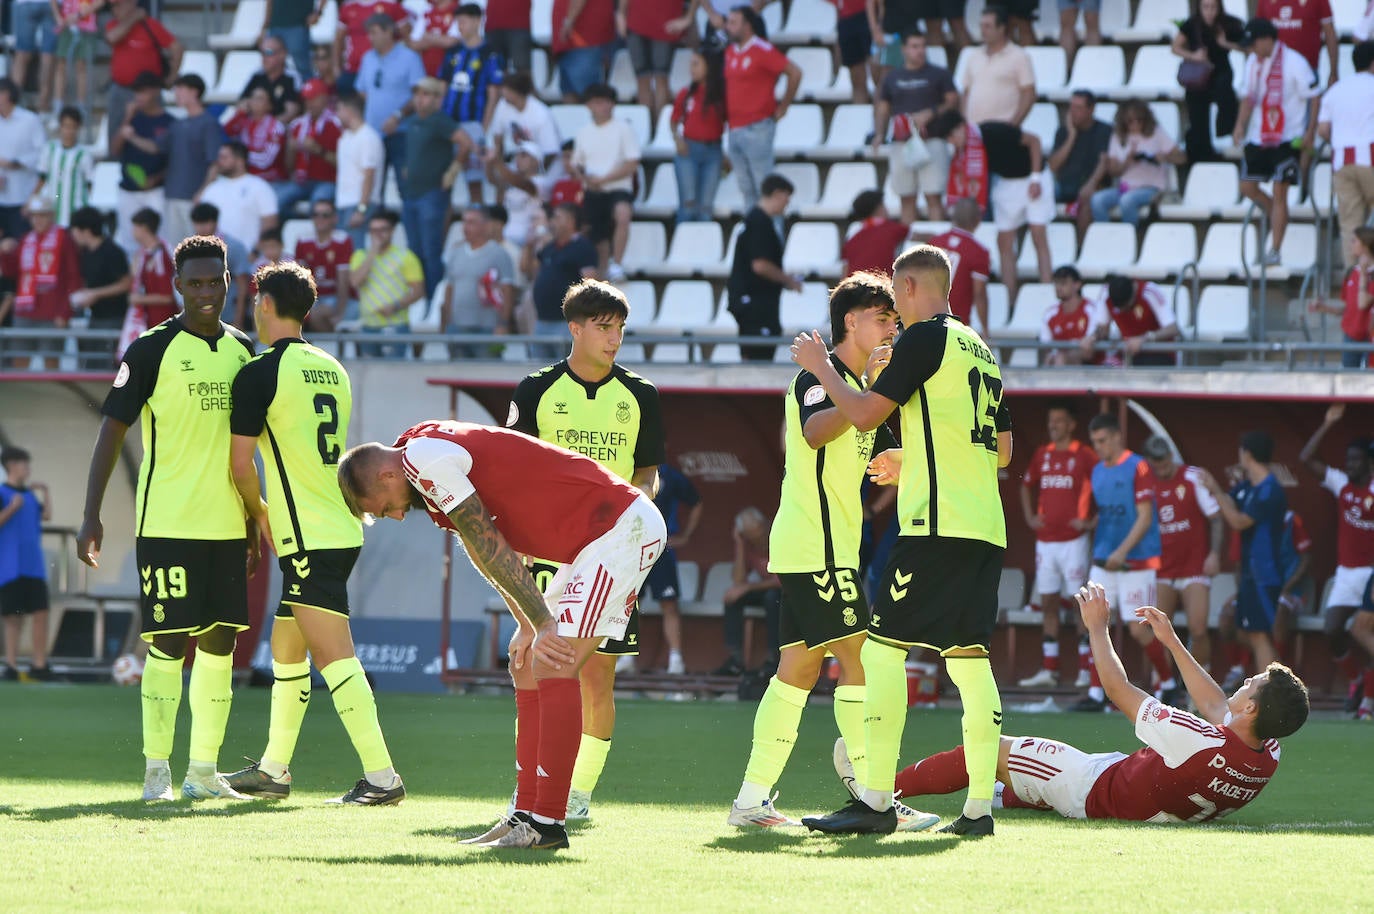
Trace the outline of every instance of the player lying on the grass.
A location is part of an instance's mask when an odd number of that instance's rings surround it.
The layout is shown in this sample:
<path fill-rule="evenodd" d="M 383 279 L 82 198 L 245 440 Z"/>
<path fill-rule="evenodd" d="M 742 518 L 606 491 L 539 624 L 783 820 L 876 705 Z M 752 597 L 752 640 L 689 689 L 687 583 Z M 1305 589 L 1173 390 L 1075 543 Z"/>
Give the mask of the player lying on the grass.
<path fill-rule="evenodd" d="M 311 694 L 309 652 L 329 688 L 337 712 L 362 762 L 365 776 L 336 802 L 364 805 L 389 805 L 402 801 L 406 790 L 394 769 L 378 720 L 374 695 L 354 651 L 349 622 L 347 581 L 362 548 L 362 525 L 345 504 L 338 485 L 336 468 L 348 430 L 352 404 L 350 376 L 332 356 L 302 340 L 302 325 L 316 303 L 317 293 L 310 271 L 294 262 L 265 265 L 256 273 L 255 321 L 259 339 L 270 347 L 239 370 L 232 387 L 230 469 L 241 498 L 279 558 L 283 584 L 271 634 L 274 679 L 267 745 L 260 761 L 225 778 L 242 795 L 281 799 L 290 794 L 292 780 L 288 770 Z M 261 449 L 267 482 L 267 503 L 263 501 L 253 454 Z"/>
<path fill-rule="evenodd" d="M 775 808 L 770 794 L 792 752 L 802 714 L 828 652 L 836 656 L 841 672 L 834 696 L 834 716 L 861 782 L 864 776 L 864 675 L 860 657 L 869 620 L 868 602 L 859 586 L 859 553 L 863 515 L 862 487 L 870 454 L 897 446 L 885 424 L 872 431 L 859 431 L 841 415 L 814 374 L 804 369 L 795 375 L 785 398 L 785 466 L 779 510 L 771 528 L 768 570 L 778 575 L 782 587 L 780 663 L 756 711 L 751 751 L 740 790 L 726 824 L 742 827 L 800 826 Z M 848 277 L 832 291 L 829 303 L 832 342 L 830 363 L 852 389 L 864 390 L 888 363 L 898 324 L 890 283 L 885 276 L 861 271 Z M 939 818 L 900 807 L 898 830 L 918 830 L 935 824 Z"/>
<path fill-rule="evenodd" d="M 1307 688 L 1288 667 L 1276 663 L 1250 678 L 1229 699 L 1182 644 L 1169 618 L 1154 607 L 1138 607 L 1136 615 L 1173 656 L 1199 716 L 1166 705 L 1130 683 L 1110 640 L 1106 594 L 1100 584 L 1091 581 L 1077 596 L 1099 675 L 1109 700 L 1134 723 L 1136 735 L 1147 746 L 1128 756 L 1117 752 L 1087 753 L 1058 741 L 1037 737 L 1002 737 L 997 772 L 1002 807 L 1052 809 L 1069 818 L 1101 818 L 1157 822 L 1201 822 L 1228 815 L 1253 800 L 1275 774 L 1280 754 L 1278 740 L 1297 731 L 1309 716 Z M 964 788 L 968 782 L 962 747 L 926 758 L 898 773 L 896 784 L 903 796 L 950 793 Z"/>
<path fill-rule="evenodd" d="M 423 508 L 437 526 L 457 533 L 475 567 L 501 593 L 519 623 L 509 648 L 517 701 L 517 791 L 514 814 L 484 835 L 483 846 L 555 849 L 569 846 L 564 821 L 572 775 L 581 737 L 582 703 L 577 674 L 606 638 L 622 638 L 642 583 L 666 544 L 664 519 L 647 495 L 589 458 L 512 430 L 451 421 L 428 421 L 406 430 L 390 448 L 373 442 L 349 450 L 340 460 L 337 479 L 352 513 L 403 520 L 410 508 Z M 519 554 L 542 556 L 562 565 L 542 596 Z"/>

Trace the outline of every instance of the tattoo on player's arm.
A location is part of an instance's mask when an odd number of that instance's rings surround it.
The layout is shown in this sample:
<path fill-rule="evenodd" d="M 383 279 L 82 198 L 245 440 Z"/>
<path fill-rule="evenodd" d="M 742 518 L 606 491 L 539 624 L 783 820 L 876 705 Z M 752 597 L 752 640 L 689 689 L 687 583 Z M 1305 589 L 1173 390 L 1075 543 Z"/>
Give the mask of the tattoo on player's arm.
<path fill-rule="evenodd" d="M 529 572 L 495 526 L 480 498 L 474 493 L 451 511 L 448 516 L 457 529 L 470 558 L 482 574 L 517 606 L 530 624 L 537 628 L 552 618 Z"/>

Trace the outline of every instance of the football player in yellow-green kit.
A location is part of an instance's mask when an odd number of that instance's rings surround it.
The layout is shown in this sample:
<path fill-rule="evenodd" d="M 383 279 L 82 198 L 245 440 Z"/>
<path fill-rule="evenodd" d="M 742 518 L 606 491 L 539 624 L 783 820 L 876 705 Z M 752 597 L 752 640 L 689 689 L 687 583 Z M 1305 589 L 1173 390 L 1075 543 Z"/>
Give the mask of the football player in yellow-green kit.
<path fill-rule="evenodd" d="M 773 807 L 772 790 L 792 752 L 802 714 L 828 651 L 835 656 L 841 669 L 832 707 L 851 765 L 862 780 L 864 768 L 864 678 L 860 655 L 870 617 L 858 569 L 863 517 L 862 488 L 871 453 L 896 447 L 887 426 L 861 432 L 843 417 L 814 374 L 804 369 L 795 376 L 785 396 L 785 466 L 779 508 L 771 528 L 768 567 L 781 581 L 780 662 L 756 711 L 751 752 L 741 787 L 726 822 L 732 826 L 761 828 L 801 825 Z M 898 326 L 890 282 L 882 274 L 862 272 L 849 276 L 831 291 L 829 302 L 832 348 L 828 362 L 848 387 L 861 392 L 887 364 Z M 939 818 L 903 808 L 897 810 L 904 831 L 931 827 Z"/>
<path fill-rule="evenodd" d="M 664 437 L 658 392 L 652 383 L 615 362 L 629 315 L 629 304 L 621 291 L 609 284 L 588 278 L 571 287 L 561 305 L 573 339 L 569 357 L 522 379 L 514 393 L 506 426 L 590 457 L 653 498 L 657 488 L 658 465 L 664 461 Z M 583 700 L 583 731 L 568 804 L 568 819 L 588 818 L 590 798 L 605 765 L 616 720 L 613 693 L 617 664 L 638 655 L 639 611 L 635 609 L 622 640 L 607 640 L 580 671 Z M 557 567 L 536 559 L 531 569 L 542 592 Z"/>
<path fill-rule="evenodd" d="M 835 371 L 817 334 L 803 334 L 792 344 L 795 361 L 814 373 L 843 416 L 860 429 L 874 429 L 900 404 L 902 450 L 882 453 L 870 464 L 870 476 L 879 484 L 897 484 L 900 533 L 874 604 L 861 657 L 866 677 L 866 771 L 860 780 L 836 754 L 837 770 L 854 797 L 847 806 L 828 816 L 802 819 L 807 827 L 829 833 L 891 833 L 899 824 L 893 794 L 898 752 L 907 710 L 905 659 L 911 646 L 937 649 L 960 693 L 969 788 L 962 815 L 942 831 L 967 837 L 993 834 L 992 806 L 1001 728 L 1000 699 L 988 656 L 997 610 L 997 591 L 1007 538 L 997 472 L 1011 460 L 1011 421 L 997 360 L 981 338 L 948 311 L 951 264 L 943 249 L 921 244 L 902 253 L 892 267 L 895 304 L 906 328 L 895 345 L 890 364 L 869 391 L 856 391 Z"/>
<path fill-rule="evenodd" d="M 347 508 L 337 481 L 337 465 L 346 440 L 352 405 L 350 378 L 336 359 L 302 339 L 302 324 L 318 299 L 311 272 L 297 263 L 285 262 L 263 266 L 256 274 L 255 320 L 260 340 L 269 347 L 240 370 L 232 385 L 230 468 L 240 495 L 278 555 L 283 581 L 271 639 L 274 677 L 267 745 L 260 761 L 225 778 L 240 793 L 263 798 L 285 798 L 291 791 L 289 767 L 311 692 L 309 653 L 329 688 L 337 712 L 361 760 L 365 776 L 336 802 L 360 805 L 390 805 L 402 801 L 406 790 L 396 774 L 379 723 L 373 693 L 354 651 L 349 622 L 347 581 L 362 548 L 362 522 Z M 260 450 L 265 470 L 267 500 L 263 501 L 253 454 Z"/>
<path fill-rule="evenodd" d="M 254 353 L 248 336 L 220 321 L 230 282 L 225 244 L 216 237 L 197 236 L 183 240 L 174 252 L 175 286 L 184 300 L 181 312 L 147 331 L 127 347 L 102 410 L 103 417 L 91 459 L 83 523 L 78 535 L 78 557 L 96 568 L 104 534 L 100 516 L 105 492 L 129 427 L 140 419 L 143 450 L 135 501 L 136 558 L 141 582 L 141 638 L 150 643 L 141 684 L 143 748 L 146 761 L 143 799 L 147 801 L 173 800 L 169 762 L 183 687 L 182 674 L 189 638 L 196 638 L 197 652 L 188 688 L 191 717 L 189 764 L 181 795 L 193 799 L 244 799 L 218 774 L 217 763 L 232 700 L 232 657 L 238 632 L 248 629 L 247 582 L 259 559 L 259 533 L 233 485 L 228 472 L 230 394 L 233 378 Z"/>

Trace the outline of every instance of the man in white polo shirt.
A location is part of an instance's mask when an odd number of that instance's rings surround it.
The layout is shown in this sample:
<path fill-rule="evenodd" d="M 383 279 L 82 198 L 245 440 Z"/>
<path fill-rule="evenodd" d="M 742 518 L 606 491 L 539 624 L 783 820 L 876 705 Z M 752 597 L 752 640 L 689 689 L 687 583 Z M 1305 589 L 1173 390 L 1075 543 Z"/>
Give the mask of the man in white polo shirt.
<path fill-rule="evenodd" d="M 219 211 L 219 229 L 225 235 L 233 238 L 250 251 L 255 247 L 262 232 L 276 228 L 278 224 L 277 197 L 270 184 L 264 178 L 247 173 L 247 149 L 241 142 L 229 141 L 220 147 L 216 163 L 218 175 L 200 194 L 197 202 L 213 204 Z"/>
<path fill-rule="evenodd" d="M 366 249 L 368 237 L 368 216 L 372 208 L 382 201 L 384 146 L 381 135 L 364 120 L 362 100 L 357 96 L 347 96 L 339 101 L 337 114 L 343 127 L 336 154 L 337 167 L 335 201 L 341 228 L 349 234 L 355 252 Z"/>
<path fill-rule="evenodd" d="M 1348 264 L 1353 263 L 1352 245 L 1354 229 L 1366 224 L 1374 208 L 1374 41 L 1367 40 L 1352 48 L 1355 75 L 1337 82 L 1323 97 L 1318 118 L 1318 131 L 1332 146 L 1333 184 L 1337 198 L 1338 214 L 1342 235 L 1342 249 Z"/>

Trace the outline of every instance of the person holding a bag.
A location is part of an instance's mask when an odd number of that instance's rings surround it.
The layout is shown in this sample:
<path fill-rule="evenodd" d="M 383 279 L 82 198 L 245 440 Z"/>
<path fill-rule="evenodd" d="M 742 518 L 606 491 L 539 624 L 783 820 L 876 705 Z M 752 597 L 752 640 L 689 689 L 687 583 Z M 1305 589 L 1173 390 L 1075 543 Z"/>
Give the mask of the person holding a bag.
<path fill-rule="evenodd" d="M 888 151 L 891 186 L 901 199 L 901 221 L 908 224 L 917 219 L 916 197 L 924 188 L 929 220 L 944 219 L 942 196 L 948 177 L 950 154 L 946 142 L 926 136 L 926 126 L 939 112 L 958 109 L 959 96 L 948 70 L 928 63 L 926 38 L 916 27 L 903 37 L 902 51 L 903 66 L 886 74 L 879 88 L 874 106 L 873 156 L 877 157 L 891 127 L 891 140 Z"/>
<path fill-rule="evenodd" d="M 134 96 L 133 84 L 140 74 L 146 72 L 156 75 L 162 85 L 170 87 L 170 81 L 179 72 L 183 51 L 181 43 L 156 19 L 148 16 L 135 0 L 112 0 L 110 8 L 112 16 L 105 26 L 105 37 L 111 47 L 109 71 L 110 81 L 107 97 L 108 125 L 108 142 L 112 146 Z"/>
<path fill-rule="evenodd" d="M 1238 18 L 1223 11 L 1221 0 L 1193 0 L 1191 16 L 1182 22 L 1172 44 L 1173 53 L 1182 58 L 1177 79 L 1184 89 L 1188 121 L 1185 143 L 1189 163 L 1218 161 L 1220 157 L 1214 147 L 1209 126 L 1212 105 L 1217 106 L 1215 136 L 1228 137 L 1234 129 L 1238 110 L 1238 101 L 1233 85 L 1234 74 L 1229 59 L 1229 51 L 1236 50 L 1245 24 Z"/>

